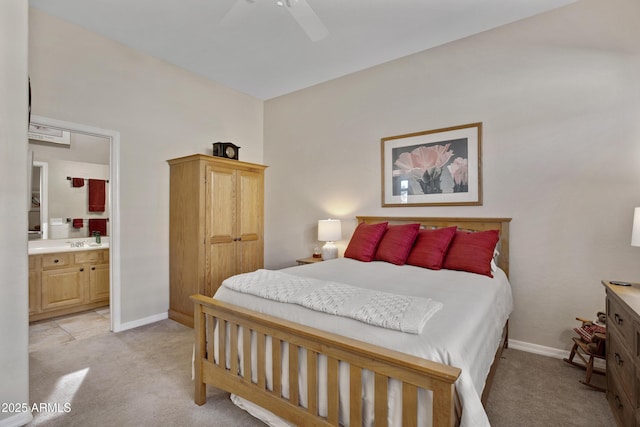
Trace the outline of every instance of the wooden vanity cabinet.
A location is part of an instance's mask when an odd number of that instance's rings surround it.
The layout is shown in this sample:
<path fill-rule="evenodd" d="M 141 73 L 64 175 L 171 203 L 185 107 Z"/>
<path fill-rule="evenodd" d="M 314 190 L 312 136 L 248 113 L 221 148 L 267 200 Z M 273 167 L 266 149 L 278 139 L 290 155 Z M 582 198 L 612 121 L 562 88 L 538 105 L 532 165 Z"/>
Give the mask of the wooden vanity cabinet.
<path fill-rule="evenodd" d="M 109 250 L 90 250 L 88 251 L 68 252 L 33 255 L 29 256 L 29 293 L 30 321 L 35 321 L 109 305 Z"/>

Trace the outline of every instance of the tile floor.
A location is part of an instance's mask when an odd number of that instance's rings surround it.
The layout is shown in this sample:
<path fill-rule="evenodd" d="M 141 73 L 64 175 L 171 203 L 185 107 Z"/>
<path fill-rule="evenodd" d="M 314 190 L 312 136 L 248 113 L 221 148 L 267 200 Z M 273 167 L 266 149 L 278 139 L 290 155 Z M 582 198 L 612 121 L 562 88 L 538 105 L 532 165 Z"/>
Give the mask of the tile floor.
<path fill-rule="evenodd" d="M 41 321 L 34 323 L 29 326 L 29 352 L 36 351 L 46 347 L 74 340 L 79 340 L 100 334 L 109 333 L 110 327 L 110 307 L 102 307 L 102 308 Z"/>

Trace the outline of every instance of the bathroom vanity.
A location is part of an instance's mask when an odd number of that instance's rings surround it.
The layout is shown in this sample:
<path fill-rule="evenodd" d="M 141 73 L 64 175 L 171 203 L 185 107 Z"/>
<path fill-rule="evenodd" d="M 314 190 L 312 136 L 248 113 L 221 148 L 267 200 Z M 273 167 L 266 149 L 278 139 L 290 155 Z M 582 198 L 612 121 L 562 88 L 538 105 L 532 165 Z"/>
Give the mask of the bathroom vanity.
<path fill-rule="evenodd" d="M 96 244 L 92 239 L 71 239 L 59 241 L 29 241 L 29 318 L 30 322 L 92 309 L 109 305 L 110 280 L 109 275 L 109 258 L 108 239 L 104 238 L 102 243 Z"/>

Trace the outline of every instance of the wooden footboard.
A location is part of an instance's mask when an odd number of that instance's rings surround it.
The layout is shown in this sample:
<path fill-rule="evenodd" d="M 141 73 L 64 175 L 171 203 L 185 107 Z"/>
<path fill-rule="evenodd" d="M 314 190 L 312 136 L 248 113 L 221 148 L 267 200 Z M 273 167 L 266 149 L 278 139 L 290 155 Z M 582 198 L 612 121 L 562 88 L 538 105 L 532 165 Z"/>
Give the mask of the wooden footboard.
<path fill-rule="evenodd" d="M 196 336 L 195 361 L 195 401 L 199 406 L 206 402 L 206 384 L 211 385 L 249 400 L 296 425 L 337 426 L 339 422 L 339 389 L 338 370 L 339 362 L 349 363 L 350 426 L 362 425 L 363 414 L 362 395 L 362 378 L 364 369 L 374 373 L 374 409 L 376 426 L 387 426 L 389 379 L 396 379 L 402 383 L 402 426 L 413 426 L 417 424 L 419 389 L 433 390 L 432 426 L 438 427 L 458 425 L 462 411 L 454 383 L 461 373 L 460 369 L 430 361 L 252 311 L 200 295 L 194 295 L 195 310 L 194 327 Z M 318 361 L 323 354 L 327 359 L 327 406 L 326 416 L 319 415 L 318 376 Z M 300 403 L 298 385 L 298 352 L 306 349 L 308 375 L 306 395 L 308 404 L 304 406 Z M 257 381 L 252 380 L 251 357 L 244 357 L 240 367 L 239 342 L 245 351 L 251 347 L 251 334 L 245 332 L 250 331 L 256 336 L 257 354 Z M 282 343 L 289 343 L 288 369 L 289 393 L 285 398 L 281 385 L 282 371 L 281 357 Z M 267 387 L 266 338 L 272 339 L 272 387 Z M 216 327 L 218 335 L 214 340 Z"/>

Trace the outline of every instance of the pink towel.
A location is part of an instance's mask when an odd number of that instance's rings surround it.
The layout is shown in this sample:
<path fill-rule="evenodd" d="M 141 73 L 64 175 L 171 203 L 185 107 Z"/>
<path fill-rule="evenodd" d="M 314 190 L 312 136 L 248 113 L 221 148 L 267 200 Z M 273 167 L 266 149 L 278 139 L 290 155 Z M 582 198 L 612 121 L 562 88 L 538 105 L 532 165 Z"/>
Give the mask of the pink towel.
<path fill-rule="evenodd" d="M 89 236 L 93 236 L 93 232 L 97 231 L 99 232 L 101 236 L 107 236 L 107 223 L 108 219 L 88 219 Z"/>
<path fill-rule="evenodd" d="M 73 178 L 72 179 L 72 187 L 83 187 L 84 185 L 84 178 L 79 178 L 75 177 Z"/>
<path fill-rule="evenodd" d="M 106 197 L 105 185 L 106 181 L 103 180 L 89 179 L 89 193 L 88 212 L 105 212 L 105 195 Z"/>

